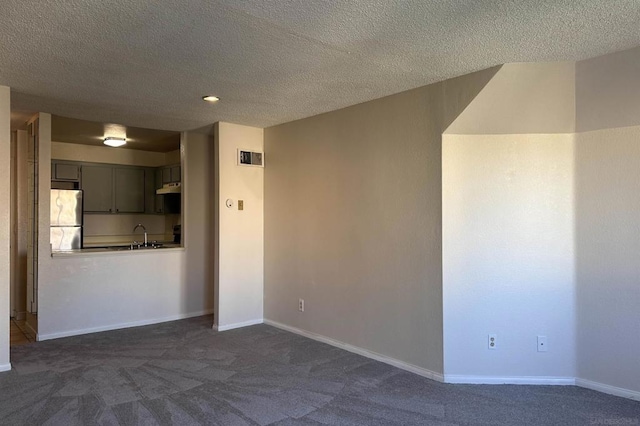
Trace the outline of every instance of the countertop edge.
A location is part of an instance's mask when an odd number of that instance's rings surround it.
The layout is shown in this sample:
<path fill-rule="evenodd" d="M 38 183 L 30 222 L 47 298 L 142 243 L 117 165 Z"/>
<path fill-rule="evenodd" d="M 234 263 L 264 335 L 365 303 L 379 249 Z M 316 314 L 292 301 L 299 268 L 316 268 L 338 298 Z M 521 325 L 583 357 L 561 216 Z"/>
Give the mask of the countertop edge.
<path fill-rule="evenodd" d="M 51 258 L 75 258 L 80 257 L 107 256 L 139 255 L 145 254 L 185 252 L 185 247 L 174 247 L 168 248 L 145 249 L 135 250 L 123 250 L 101 249 L 81 249 L 65 251 L 57 251 L 51 252 Z"/>

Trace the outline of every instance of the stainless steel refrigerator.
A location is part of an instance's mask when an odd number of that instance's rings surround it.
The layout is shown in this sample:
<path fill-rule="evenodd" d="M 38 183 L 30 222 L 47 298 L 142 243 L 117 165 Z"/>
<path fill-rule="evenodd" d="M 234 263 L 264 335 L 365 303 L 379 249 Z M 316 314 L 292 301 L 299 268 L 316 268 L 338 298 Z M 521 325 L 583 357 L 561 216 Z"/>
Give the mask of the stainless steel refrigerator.
<path fill-rule="evenodd" d="M 69 250 L 82 248 L 83 232 L 83 194 L 82 190 L 75 190 L 51 189 L 50 220 L 50 235 L 51 247 L 53 251 Z"/>

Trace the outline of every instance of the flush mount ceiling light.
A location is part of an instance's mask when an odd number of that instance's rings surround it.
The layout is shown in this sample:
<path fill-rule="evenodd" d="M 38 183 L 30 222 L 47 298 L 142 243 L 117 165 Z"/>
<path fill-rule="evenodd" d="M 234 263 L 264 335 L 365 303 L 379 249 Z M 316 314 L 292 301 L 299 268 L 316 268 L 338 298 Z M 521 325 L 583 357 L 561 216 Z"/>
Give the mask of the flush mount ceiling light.
<path fill-rule="evenodd" d="M 202 99 L 207 102 L 211 102 L 213 103 L 219 101 L 220 99 L 219 97 L 211 95 L 206 95 L 208 96 L 203 96 Z"/>
<path fill-rule="evenodd" d="M 126 139 L 124 138 L 110 137 L 106 137 L 104 140 L 104 144 L 111 147 L 118 147 L 122 146 L 126 144 Z"/>

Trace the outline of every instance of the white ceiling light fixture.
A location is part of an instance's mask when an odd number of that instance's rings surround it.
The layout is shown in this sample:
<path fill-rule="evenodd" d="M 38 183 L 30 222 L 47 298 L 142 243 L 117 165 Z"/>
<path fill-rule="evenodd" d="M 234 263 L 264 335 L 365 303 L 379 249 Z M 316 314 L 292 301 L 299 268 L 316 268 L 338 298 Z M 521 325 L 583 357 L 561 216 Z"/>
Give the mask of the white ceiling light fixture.
<path fill-rule="evenodd" d="M 206 95 L 208 96 L 203 96 L 202 99 L 207 102 L 211 102 L 212 103 L 217 102 L 221 99 L 219 97 L 211 95 Z"/>
<path fill-rule="evenodd" d="M 106 137 L 103 143 L 108 146 L 113 147 L 118 147 L 122 146 L 126 144 L 126 140 L 125 138 L 111 137 Z"/>

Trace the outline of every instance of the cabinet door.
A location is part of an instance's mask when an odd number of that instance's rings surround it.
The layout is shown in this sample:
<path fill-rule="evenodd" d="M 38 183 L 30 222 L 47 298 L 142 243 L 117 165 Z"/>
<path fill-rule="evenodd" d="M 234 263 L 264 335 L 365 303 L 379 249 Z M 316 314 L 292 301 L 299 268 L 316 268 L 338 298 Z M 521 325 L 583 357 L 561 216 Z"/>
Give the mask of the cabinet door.
<path fill-rule="evenodd" d="M 145 214 L 151 214 L 155 213 L 155 203 L 156 191 L 155 170 L 152 168 L 146 168 L 144 171 L 145 178 L 145 182 L 144 207 Z"/>
<path fill-rule="evenodd" d="M 171 180 L 171 169 L 170 167 L 166 167 L 161 169 L 162 173 L 162 183 L 164 184 L 173 182 Z"/>
<path fill-rule="evenodd" d="M 178 166 L 172 166 L 170 169 L 171 178 L 171 182 L 181 182 L 181 169 L 180 165 L 176 165 Z"/>
<path fill-rule="evenodd" d="M 62 180 L 79 181 L 80 175 L 80 170 L 79 165 L 75 164 L 56 163 L 54 166 L 55 170 L 55 180 Z"/>
<path fill-rule="evenodd" d="M 116 213 L 143 213 L 145 208 L 144 197 L 145 184 L 144 169 L 124 168 L 115 168 L 115 205 Z"/>
<path fill-rule="evenodd" d="M 82 168 L 82 188 L 84 192 L 84 212 L 111 212 L 113 207 L 113 169 L 108 166 L 95 166 L 84 165 Z"/>
<path fill-rule="evenodd" d="M 155 213 L 164 214 L 164 195 L 155 195 L 155 199 L 154 208 Z M 156 169 L 155 177 L 156 181 L 156 186 L 155 184 L 156 189 L 162 188 L 163 184 L 163 169 Z"/>

